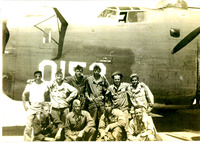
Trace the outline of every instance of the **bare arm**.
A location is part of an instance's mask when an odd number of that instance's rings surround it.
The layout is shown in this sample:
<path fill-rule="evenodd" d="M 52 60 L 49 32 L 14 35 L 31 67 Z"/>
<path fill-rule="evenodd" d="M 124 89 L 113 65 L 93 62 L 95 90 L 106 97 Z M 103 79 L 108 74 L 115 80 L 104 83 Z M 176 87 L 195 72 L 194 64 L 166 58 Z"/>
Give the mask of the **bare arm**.
<path fill-rule="evenodd" d="M 22 94 L 22 99 L 24 108 L 27 112 L 28 109 L 26 105 L 26 93 L 28 92 L 24 91 Z"/>

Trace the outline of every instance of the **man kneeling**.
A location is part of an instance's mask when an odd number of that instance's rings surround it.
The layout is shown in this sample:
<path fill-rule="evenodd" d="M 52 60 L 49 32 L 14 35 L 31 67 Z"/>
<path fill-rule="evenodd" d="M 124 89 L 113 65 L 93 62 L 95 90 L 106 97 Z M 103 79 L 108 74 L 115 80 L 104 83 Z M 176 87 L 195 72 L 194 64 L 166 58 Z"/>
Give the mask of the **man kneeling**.
<path fill-rule="evenodd" d="M 61 135 L 61 131 L 59 131 L 58 125 L 54 123 L 50 114 L 50 109 L 49 104 L 45 104 L 42 109 L 42 111 L 33 118 L 33 127 L 32 125 L 34 136 L 33 141 L 49 141 L 64 140 L 64 135 Z"/>
<path fill-rule="evenodd" d="M 127 129 L 127 140 L 130 141 L 155 141 L 156 139 L 156 130 L 152 119 L 151 116 L 149 116 L 147 115 L 145 110 L 144 107 L 138 107 L 140 106 L 136 107 L 135 107 L 134 111 L 131 111 L 132 118 L 129 123 L 129 125 Z"/>
<path fill-rule="evenodd" d="M 66 140 L 64 141 L 94 141 L 95 131 L 96 133 L 95 125 L 94 121 L 90 115 L 90 113 L 84 110 L 81 110 L 81 104 L 79 100 L 77 99 L 76 98 L 73 102 L 72 111 L 66 116 L 65 131 L 65 136 Z"/>
<path fill-rule="evenodd" d="M 113 109 L 112 105 L 108 103 L 106 103 L 105 106 L 105 113 L 101 116 L 99 124 L 100 139 L 97 140 L 100 141 L 122 141 L 125 136 L 125 128 L 126 122 L 125 115 L 121 110 L 117 109 Z"/>

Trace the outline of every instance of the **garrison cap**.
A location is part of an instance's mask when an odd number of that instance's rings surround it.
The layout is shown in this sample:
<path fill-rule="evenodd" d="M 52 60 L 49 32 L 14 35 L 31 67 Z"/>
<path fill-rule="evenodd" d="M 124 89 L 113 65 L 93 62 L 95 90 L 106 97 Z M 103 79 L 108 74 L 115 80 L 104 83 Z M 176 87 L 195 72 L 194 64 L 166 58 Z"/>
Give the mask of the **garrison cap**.
<path fill-rule="evenodd" d="M 119 75 L 121 79 L 123 77 L 122 73 L 118 71 L 116 71 L 116 73 L 115 71 L 112 75 L 113 80 L 115 75 Z"/>
<path fill-rule="evenodd" d="M 130 75 L 131 80 L 133 77 L 137 77 L 138 81 L 139 80 L 139 76 L 136 74 L 134 73 Z"/>
<path fill-rule="evenodd" d="M 80 100 L 76 99 L 73 101 L 73 106 L 80 106 L 81 105 Z"/>
<path fill-rule="evenodd" d="M 74 66 L 74 71 L 77 70 L 82 70 L 83 72 L 83 67 L 79 65 L 78 64 L 75 68 Z"/>

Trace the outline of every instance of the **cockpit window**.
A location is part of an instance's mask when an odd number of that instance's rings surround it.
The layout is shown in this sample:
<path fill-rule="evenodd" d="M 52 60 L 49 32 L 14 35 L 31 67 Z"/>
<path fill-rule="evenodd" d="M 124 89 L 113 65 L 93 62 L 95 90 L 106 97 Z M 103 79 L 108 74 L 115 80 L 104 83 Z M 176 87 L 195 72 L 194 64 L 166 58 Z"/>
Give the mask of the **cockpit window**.
<path fill-rule="evenodd" d="M 116 17 L 117 12 L 115 10 L 105 9 L 99 16 L 99 18 L 103 18 L 108 17 L 108 18 L 110 17 L 114 18 L 112 17 Z"/>
<path fill-rule="evenodd" d="M 119 7 L 119 10 L 131 10 L 131 7 Z"/>
<path fill-rule="evenodd" d="M 142 11 L 131 11 L 130 13 L 129 11 L 128 17 L 128 21 L 131 22 L 140 22 L 144 21 L 145 15 L 144 17 L 144 12 Z"/>

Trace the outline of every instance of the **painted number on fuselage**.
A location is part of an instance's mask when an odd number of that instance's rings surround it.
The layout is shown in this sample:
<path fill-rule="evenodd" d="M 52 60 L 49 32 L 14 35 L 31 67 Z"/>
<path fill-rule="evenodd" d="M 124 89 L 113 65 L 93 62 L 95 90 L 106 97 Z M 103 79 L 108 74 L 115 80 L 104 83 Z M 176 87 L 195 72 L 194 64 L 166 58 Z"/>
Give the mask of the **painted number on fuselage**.
<path fill-rule="evenodd" d="M 39 65 L 39 70 L 42 71 L 43 75 L 44 78 L 45 70 L 45 66 L 51 66 L 51 78 L 50 82 L 51 81 L 55 79 L 55 74 L 57 70 L 57 65 L 54 61 L 50 60 L 43 60 Z M 74 66 L 75 68 L 78 64 L 79 65 L 83 67 L 86 68 L 86 62 L 81 62 L 69 61 L 69 64 L 68 73 L 73 76 L 75 74 L 74 70 Z M 97 65 L 99 65 L 101 68 L 101 73 L 99 74 L 104 75 L 106 74 L 106 68 L 104 64 L 102 63 L 94 63 L 96 62 L 92 63 L 89 67 L 89 71 L 90 70 L 92 71 L 94 66 Z M 66 62 L 64 61 L 60 61 L 60 70 L 61 68 L 64 75 L 65 75 L 65 68 Z M 43 77 L 42 79 L 45 81 Z"/>

